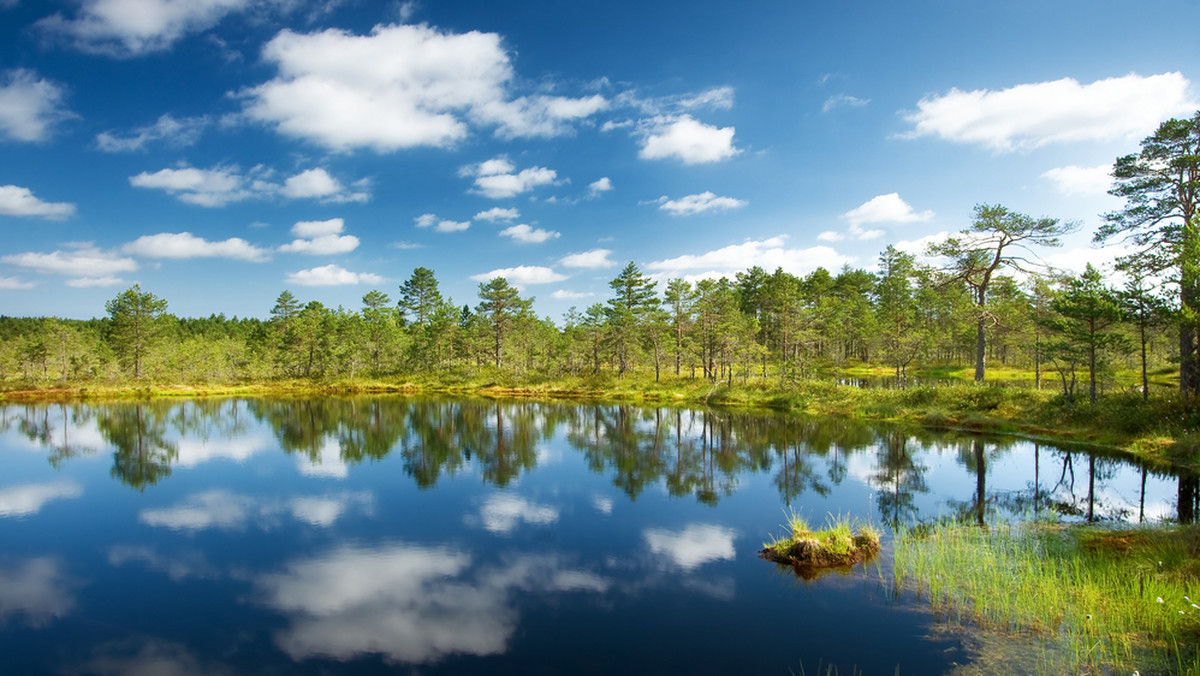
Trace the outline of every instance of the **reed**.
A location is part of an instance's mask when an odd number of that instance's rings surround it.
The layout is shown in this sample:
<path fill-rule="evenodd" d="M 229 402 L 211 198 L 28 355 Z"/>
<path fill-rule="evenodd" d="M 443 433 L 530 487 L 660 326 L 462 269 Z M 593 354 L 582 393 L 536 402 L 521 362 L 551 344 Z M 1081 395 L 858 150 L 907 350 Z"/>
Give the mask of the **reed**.
<path fill-rule="evenodd" d="M 1200 593 L 1200 528 L 1169 525 L 1128 531 L 1034 521 L 1017 525 L 970 526 L 948 523 L 898 533 L 895 542 L 895 579 L 899 589 L 912 591 L 926 600 L 944 622 L 961 626 L 971 625 L 1013 637 L 1024 637 L 1039 648 L 1037 670 L 1049 673 L 1200 673 L 1200 604 L 1194 602 Z"/>

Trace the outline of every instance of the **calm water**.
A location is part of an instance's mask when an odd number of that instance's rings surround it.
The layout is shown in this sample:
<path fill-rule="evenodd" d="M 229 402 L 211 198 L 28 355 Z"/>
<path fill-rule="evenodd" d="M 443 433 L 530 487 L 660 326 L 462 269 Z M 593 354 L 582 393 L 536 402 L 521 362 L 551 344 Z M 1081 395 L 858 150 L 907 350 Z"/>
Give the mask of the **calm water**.
<path fill-rule="evenodd" d="M 882 525 L 951 516 L 973 519 L 1052 507 L 1074 519 L 1155 520 L 1194 516 L 1195 479 L 1183 481 L 1085 451 L 1009 439 L 904 432 L 894 428 L 757 413 L 467 400 L 350 398 L 306 400 L 206 400 L 142 404 L 15 406 L 0 408 L 0 672 L 10 674 L 649 673 L 784 674 L 835 666 L 843 673 L 942 673 L 973 658 L 968 650 L 942 631 L 921 603 L 892 593 L 886 550 L 882 562 L 805 581 L 755 556 L 765 538 L 779 532 L 787 505 L 818 523 L 829 513 L 867 518 Z"/>

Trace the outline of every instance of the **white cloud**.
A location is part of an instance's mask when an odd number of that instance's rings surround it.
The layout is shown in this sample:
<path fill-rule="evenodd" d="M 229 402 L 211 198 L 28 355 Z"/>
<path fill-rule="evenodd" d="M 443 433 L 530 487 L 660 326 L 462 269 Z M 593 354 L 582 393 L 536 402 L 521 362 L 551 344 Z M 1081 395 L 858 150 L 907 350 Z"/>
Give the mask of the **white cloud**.
<path fill-rule="evenodd" d="M 502 236 L 507 236 L 524 243 L 540 243 L 560 237 L 560 233 L 556 231 L 550 231 L 539 228 L 533 228 L 526 224 L 518 224 L 502 230 L 499 234 Z"/>
<path fill-rule="evenodd" d="M 249 199 L 266 199 L 278 194 L 293 199 L 311 198 L 327 203 L 368 202 L 371 196 L 365 189 L 369 181 L 361 180 L 354 183 L 355 189 L 348 188 L 322 168 L 310 169 L 290 177 L 281 185 L 270 180 L 275 171 L 259 165 L 244 173 L 236 166 L 219 166 L 211 169 L 201 169 L 189 167 L 163 169 L 153 173 L 145 172 L 129 178 L 131 185 L 144 188 L 161 189 L 185 202 L 202 206 L 217 207 Z"/>
<path fill-rule="evenodd" d="M 941 231 L 913 240 L 904 240 L 896 242 L 894 245 L 898 250 L 919 256 L 923 256 L 930 245 L 945 241 L 951 234 L 946 231 Z"/>
<path fill-rule="evenodd" d="M 510 221 L 519 218 L 520 214 L 518 210 L 514 208 L 508 208 L 494 207 L 488 210 L 480 212 L 475 215 L 474 220 L 493 222 L 498 221 Z"/>
<path fill-rule="evenodd" d="M 313 221 L 297 222 L 290 231 L 298 238 L 290 243 L 279 247 L 279 251 L 287 253 L 298 253 L 310 255 L 332 255 L 349 252 L 357 248 L 360 242 L 357 237 L 350 235 L 340 235 L 344 227 L 344 218 L 335 218 L 324 221 Z"/>
<path fill-rule="evenodd" d="M 255 246 L 240 238 L 231 238 L 221 241 L 211 242 L 187 232 L 179 233 L 163 233 L 143 236 L 123 246 L 122 251 L 128 254 L 152 258 L 182 259 L 197 258 L 227 258 L 255 262 L 261 262 L 270 259 L 270 251 Z"/>
<path fill-rule="evenodd" d="M 284 29 L 263 48 L 263 59 L 279 68 L 277 78 L 243 92 L 247 117 L 275 126 L 282 134 L 305 139 L 337 151 L 366 147 L 381 153 L 419 146 L 449 147 L 467 138 L 471 123 L 496 126 L 498 135 L 506 137 L 559 135 L 570 130 L 570 124 L 607 107 L 607 101 L 596 95 L 577 99 L 546 95 L 510 98 L 508 87 L 515 73 L 498 34 L 473 31 L 459 35 L 424 25 L 376 25 L 369 35 L 356 35 L 335 28 L 303 35 Z"/>
<path fill-rule="evenodd" d="M 83 488 L 73 481 L 66 480 L 42 484 L 23 484 L 0 489 L 0 517 L 20 517 L 36 514 L 48 503 L 54 500 L 76 498 L 83 494 Z"/>
<path fill-rule="evenodd" d="M 322 168 L 315 168 L 307 170 L 289 178 L 285 182 L 281 191 L 284 196 L 292 198 L 315 198 L 325 202 L 341 203 L 352 202 L 366 203 L 371 196 L 366 192 L 353 192 L 348 190 L 335 178 Z"/>
<path fill-rule="evenodd" d="M 2 185 L 0 189 L 0 215 L 23 217 L 39 217 L 54 220 L 62 220 L 74 214 L 76 210 L 75 205 L 68 203 L 52 203 L 43 201 L 36 197 L 29 188 L 12 185 Z"/>
<path fill-rule="evenodd" d="M 595 269 L 613 267 L 618 264 L 607 257 L 613 252 L 608 249 L 594 249 L 584 252 L 571 254 L 561 259 L 558 263 L 564 267 Z"/>
<path fill-rule="evenodd" d="M 723 560 L 731 560 L 735 559 L 734 539 L 737 533 L 731 529 L 709 524 L 692 524 L 680 531 L 650 528 L 643 531 L 643 537 L 652 553 L 666 558 L 685 571 L 690 571 L 706 563 Z"/>
<path fill-rule="evenodd" d="M 203 31 L 213 26 L 228 14 L 244 9 L 250 4 L 248 0 L 84 0 L 75 19 L 67 19 L 61 14 L 55 14 L 40 21 L 36 24 L 41 29 L 73 39 L 77 48 L 84 51 L 121 57 L 137 55 L 167 49 L 186 34 Z"/>
<path fill-rule="evenodd" d="M 177 119 L 168 114 L 164 114 L 152 125 L 137 128 L 131 134 L 119 135 L 113 132 L 101 132 L 96 138 L 99 149 L 106 152 L 133 152 L 143 150 L 149 145 L 156 142 L 162 142 L 171 147 L 186 147 L 194 144 L 210 121 L 207 116 L 189 117 Z"/>
<path fill-rule="evenodd" d="M 843 214 L 842 218 L 848 221 L 853 227 L 868 223 L 903 223 L 927 221 L 934 217 L 934 212 L 928 210 L 918 213 L 896 193 L 892 193 L 877 196 L 857 207 Z"/>
<path fill-rule="evenodd" d="M 555 185 L 558 174 L 553 170 L 543 167 L 530 167 L 514 174 L 515 166 L 505 158 L 495 158 L 476 165 L 468 165 L 461 168 L 459 172 L 460 176 L 473 177 L 475 187 L 473 191 L 492 199 L 500 199 L 509 198 L 532 190 L 543 185 Z"/>
<path fill-rule="evenodd" d="M 131 258 L 123 258 L 109 252 L 104 252 L 90 245 L 82 245 L 71 251 L 57 250 L 48 254 L 30 252 L 1 256 L 0 262 L 43 272 L 76 277 L 112 279 L 112 274 L 137 270 L 139 265 Z"/>
<path fill-rule="evenodd" d="M 484 528 L 493 533 L 509 534 L 521 523 L 546 526 L 557 522 L 560 513 L 555 507 L 533 503 L 511 494 L 502 493 L 489 496 L 480 510 L 480 517 Z"/>
<path fill-rule="evenodd" d="M 112 287 L 126 284 L 124 279 L 113 276 L 105 276 L 103 277 L 86 277 L 71 279 L 64 282 L 67 287 L 78 288 Z"/>
<path fill-rule="evenodd" d="M 817 235 L 817 239 L 820 241 L 835 242 L 842 241 L 846 238 L 842 233 L 835 231 L 824 231 Z"/>
<path fill-rule="evenodd" d="M 201 206 L 216 207 L 251 198 L 254 194 L 247 186 L 245 180 L 234 167 L 220 167 L 208 170 L 186 167 L 178 169 L 163 169 L 153 173 L 143 172 L 128 179 L 134 187 L 161 189 L 185 202 Z"/>
<path fill-rule="evenodd" d="M 820 267 L 835 269 L 854 260 L 826 246 L 818 246 L 805 249 L 785 249 L 786 236 L 778 236 L 764 240 L 749 240 L 741 244 L 732 245 L 697 255 L 690 254 L 648 263 L 646 269 L 663 273 L 674 274 L 690 271 L 707 271 L 700 276 L 730 274 L 756 265 L 768 270 L 783 268 L 785 272 L 801 275 Z"/>
<path fill-rule="evenodd" d="M 251 527 L 267 530 L 277 527 L 285 516 L 314 526 L 328 527 L 353 510 L 369 514 L 374 508 L 374 495 L 369 492 L 345 492 L 315 496 L 298 496 L 287 499 L 263 499 L 234 493 L 227 490 L 217 489 L 194 494 L 174 506 L 142 509 L 138 520 L 148 525 L 176 530 L 195 531 L 212 529 L 241 530 Z"/>
<path fill-rule="evenodd" d="M 862 99 L 854 96 L 843 94 L 839 94 L 828 98 L 823 104 L 822 109 L 823 112 L 829 112 L 838 107 L 848 106 L 849 107 L 862 107 L 867 105 L 871 99 Z"/>
<path fill-rule="evenodd" d="M 603 177 L 589 184 L 588 188 L 590 196 L 597 196 L 601 194 L 615 189 L 609 177 Z"/>
<path fill-rule="evenodd" d="M 727 159 L 737 154 L 739 150 L 733 146 L 734 127 L 719 128 L 702 123 L 687 115 L 672 118 L 657 118 L 642 123 L 641 128 L 644 136 L 639 154 L 641 159 L 676 159 L 686 164 L 710 163 Z"/>
<path fill-rule="evenodd" d="M 0 290 L 25 290 L 34 288 L 36 284 L 32 282 L 27 282 L 16 277 L 0 277 Z"/>
<path fill-rule="evenodd" d="M 1112 166 L 1108 164 L 1103 164 L 1095 167 L 1081 167 L 1073 165 L 1051 169 L 1045 172 L 1040 176 L 1051 182 L 1059 193 L 1064 196 L 1085 195 L 1105 195 L 1112 184 Z"/>
<path fill-rule="evenodd" d="M 551 268 L 539 266 L 519 266 L 508 268 L 497 269 L 489 272 L 471 276 L 470 279 L 481 282 L 486 282 L 498 277 L 503 277 L 511 284 L 519 288 L 529 285 L 551 283 L 567 280 L 567 276 L 554 272 Z"/>
<path fill-rule="evenodd" d="M 1128 140 L 1139 139 L 1154 130 L 1161 121 L 1172 116 L 1189 115 L 1199 106 L 1190 91 L 1190 83 L 1180 72 L 1149 76 L 1131 75 L 1082 84 L 1071 78 L 1015 86 L 1008 89 L 963 91 L 953 88 L 947 94 L 927 96 L 917 103 L 918 110 L 905 117 L 914 127 L 904 137 L 913 138 L 932 135 L 952 142 L 980 144 L 996 152 L 1026 151 L 1057 142 Z"/>
<path fill-rule="evenodd" d="M 563 289 L 559 289 L 551 294 L 551 298 L 558 300 L 575 300 L 593 297 L 596 295 L 591 292 L 576 292 Z"/>
<path fill-rule="evenodd" d="M 435 231 L 443 233 L 460 232 L 469 229 L 471 222 L 467 221 L 459 222 L 446 219 L 440 219 L 434 214 L 424 214 L 414 219 L 415 227 L 422 228 L 428 228 L 432 227 Z"/>
<path fill-rule="evenodd" d="M 24 69 L 15 69 L 4 72 L 0 79 L 0 137 L 29 142 L 42 141 L 49 137 L 52 127 L 63 120 L 73 117 L 62 105 L 66 93 L 59 85 L 39 77 L 32 71 Z"/>
<path fill-rule="evenodd" d="M 332 286 L 366 284 L 381 284 L 384 280 L 381 276 L 370 273 L 358 273 L 349 271 L 335 264 L 328 265 L 289 273 L 286 278 L 286 283 L 302 286 Z"/>
<path fill-rule="evenodd" d="M 665 195 L 659 199 L 660 209 L 666 211 L 675 216 L 683 216 L 694 215 L 710 211 L 717 211 L 735 209 L 745 206 L 748 202 L 734 198 L 718 196 L 709 191 L 703 193 L 690 195 L 674 200 L 668 199 Z"/>

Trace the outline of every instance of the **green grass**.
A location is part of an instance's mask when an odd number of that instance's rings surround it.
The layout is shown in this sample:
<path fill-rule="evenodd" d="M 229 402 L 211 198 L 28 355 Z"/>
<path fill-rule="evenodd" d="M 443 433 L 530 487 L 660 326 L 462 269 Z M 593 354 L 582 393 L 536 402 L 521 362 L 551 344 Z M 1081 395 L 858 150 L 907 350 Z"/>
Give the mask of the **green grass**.
<path fill-rule="evenodd" d="M 1037 438 L 1084 442 L 1119 448 L 1164 467 L 1200 467 L 1200 405 L 1182 400 L 1174 390 L 1159 391 L 1146 403 L 1138 395 L 1119 392 L 1103 396 L 1097 404 L 1065 400 L 1056 388 L 1036 389 L 969 382 L 896 388 L 863 388 L 840 385 L 830 380 L 803 380 L 784 384 L 776 379 L 735 379 L 733 384 L 717 384 L 701 379 L 666 377 L 657 382 L 649 372 L 622 378 L 607 370 L 595 375 L 548 377 L 483 369 L 387 378 L 263 380 L 229 384 L 116 383 L 82 387 L 17 391 L 13 382 L 0 384 L 0 400 L 51 400 L 145 398 L 160 396 L 291 396 L 337 394 L 425 393 L 468 394 L 500 398 L 523 397 L 546 399 L 599 400 L 654 405 L 690 406 L 701 405 L 766 409 L 805 414 L 900 422 L 940 429 L 955 429 L 1025 435 Z"/>
<path fill-rule="evenodd" d="M 765 543 L 759 556 L 773 562 L 790 565 L 803 577 L 810 577 L 805 573 L 815 573 L 817 569 L 833 567 L 846 567 L 873 557 L 880 551 L 880 531 L 869 524 L 860 526 L 856 532 L 850 518 L 829 515 L 825 529 L 813 530 L 804 518 L 793 511 L 788 514 L 786 535 Z"/>
<path fill-rule="evenodd" d="M 1200 527 L 1169 526 L 1124 530 L 1036 522 L 983 528 L 947 523 L 897 534 L 895 545 L 895 578 L 899 588 L 917 592 L 946 623 L 1022 639 L 1022 645 L 1034 644 L 1035 669 L 1042 673 L 1200 673 L 1200 581 Z M 1004 655 L 982 655 L 979 662 L 1006 663 Z"/>

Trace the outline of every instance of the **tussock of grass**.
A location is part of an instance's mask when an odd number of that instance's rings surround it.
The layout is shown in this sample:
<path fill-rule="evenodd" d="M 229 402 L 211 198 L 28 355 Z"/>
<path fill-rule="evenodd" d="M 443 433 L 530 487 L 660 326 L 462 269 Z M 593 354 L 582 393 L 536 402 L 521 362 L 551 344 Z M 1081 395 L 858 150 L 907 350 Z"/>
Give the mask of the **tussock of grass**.
<path fill-rule="evenodd" d="M 826 528 L 814 531 L 803 517 L 791 511 L 787 522 L 788 535 L 764 544 L 760 557 L 777 563 L 790 565 L 801 575 L 806 578 L 817 569 L 850 566 L 873 557 L 880 551 L 880 532 L 871 525 L 860 526 L 856 533 L 849 518 L 829 516 Z"/>
<path fill-rule="evenodd" d="M 1040 649 L 1038 671 L 1045 673 L 1200 673 L 1200 601 L 1200 538 L 1200 530 L 1196 526 L 1125 530 L 1035 524 L 982 528 L 948 523 L 898 534 L 895 548 L 895 576 L 897 584 L 928 599 L 934 610 L 950 623 L 969 624 L 1011 635 L 1028 635 Z"/>

